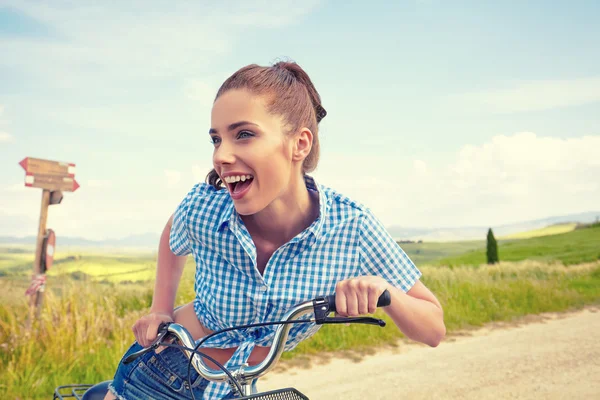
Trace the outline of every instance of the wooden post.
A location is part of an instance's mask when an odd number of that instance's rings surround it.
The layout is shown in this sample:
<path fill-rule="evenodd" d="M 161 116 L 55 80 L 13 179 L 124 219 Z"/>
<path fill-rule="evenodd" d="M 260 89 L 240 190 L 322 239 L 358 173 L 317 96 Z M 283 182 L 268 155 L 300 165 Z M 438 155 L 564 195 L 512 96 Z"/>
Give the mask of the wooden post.
<path fill-rule="evenodd" d="M 30 296 L 30 317 L 28 323 L 29 327 L 39 316 L 45 288 L 46 276 L 46 270 L 51 264 L 51 257 L 44 260 L 49 264 L 43 264 L 42 256 L 46 233 L 46 225 L 49 205 L 61 203 L 63 191 L 73 192 L 78 189 L 79 185 L 75 179 L 75 164 L 29 157 L 26 157 L 18 163 L 25 171 L 25 187 L 43 188 L 41 209 L 32 278 L 31 283 L 25 294 Z M 49 240 L 55 241 L 54 232 L 50 232 Z"/>
<path fill-rule="evenodd" d="M 46 230 L 47 217 L 48 213 L 48 209 L 50 202 L 50 190 L 44 189 L 42 193 L 42 199 L 40 216 L 39 225 L 36 248 L 35 258 L 33 266 L 33 278 L 37 277 L 42 274 L 41 267 L 41 261 L 43 243 Z M 43 299 L 43 292 L 44 288 L 43 286 L 30 295 L 30 315 L 33 319 L 34 314 L 36 319 L 39 317 L 40 310 Z"/>

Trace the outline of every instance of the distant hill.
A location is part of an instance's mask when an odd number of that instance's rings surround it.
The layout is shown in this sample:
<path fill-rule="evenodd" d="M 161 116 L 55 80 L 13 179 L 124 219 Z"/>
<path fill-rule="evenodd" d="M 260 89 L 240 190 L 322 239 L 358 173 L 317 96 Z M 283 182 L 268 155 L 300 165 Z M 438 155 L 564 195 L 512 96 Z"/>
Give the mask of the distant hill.
<path fill-rule="evenodd" d="M 493 229 L 495 236 L 505 236 L 517 233 L 538 229 L 557 224 L 570 223 L 588 223 L 595 222 L 600 216 L 600 211 L 589 212 L 550 217 L 510 224 L 495 226 L 476 226 L 464 227 L 432 228 L 428 229 L 420 228 L 416 229 L 397 226 L 388 227 L 388 230 L 393 237 L 398 240 L 448 241 L 485 239 L 487 231 L 490 227 Z"/>
<path fill-rule="evenodd" d="M 93 240 L 77 237 L 62 237 L 57 234 L 57 246 L 88 247 L 99 247 L 116 248 L 120 247 L 133 248 L 139 248 L 156 249 L 158 246 L 160 235 L 152 233 L 144 233 L 146 234 L 133 235 L 127 236 L 119 239 Z M 22 238 L 5 236 L 0 236 L 0 244 L 36 245 L 36 236 L 27 236 Z"/>
<path fill-rule="evenodd" d="M 578 226 L 582 226 L 584 224 L 573 223 L 559 223 L 541 228 L 532 230 L 515 233 L 504 236 L 499 236 L 496 238 L 500 240 L 513 239 L 525 239 L 565 233 L 575 230 Z"/>
<path fill-rule="evenodd" d="M 489 226 L 454 227 L 442 228 L 414 228 L 398 226 L 390 226 L 386 228 L 396 240 L 431 241 L 484 240 Z M 156 250 L 159 242 L 159 233 L 144 233 L 146 234 L 131 235 L 121 238 L 102 240 L 93 240 L 77 237 L 63 237 L 57 234 L 57 245 L 61 246 L 109 248 L 139 248 Z M 543 228 L 554 224 L 574 222 L 583 223 L 594 222 L 600 215 L 600 211 L 552 217 L 498 226 L 492 226 L 496 237 Z M 36 245 L 36 240 L 35 236 L 18 237 L 0 236 L 0 244 Z"/>
<path fill-rule="evenodd" d="M 500 261 L 517 262 L 525 260 L 535 260 L 543 262 L 553 262 L 558 261 L 566 265 L 580 264 L 600 260 L 600 250 L 598 244 L 600 240 L 600 224 L 594 224 L 585 228 L 573 230 L 569 232 L 539 237 L 504 241 L 500 240 L 498 249 Z M 432 265 L 469 265 L 476 266 L 486 263 L 486 252 L 485 241 L 480 246 L 462 253 L 449 255 L 432 261 Z M 590 288 L 597 286 L 590 282 Z M 434 246 L 433 242 L 428 245 Z"/>

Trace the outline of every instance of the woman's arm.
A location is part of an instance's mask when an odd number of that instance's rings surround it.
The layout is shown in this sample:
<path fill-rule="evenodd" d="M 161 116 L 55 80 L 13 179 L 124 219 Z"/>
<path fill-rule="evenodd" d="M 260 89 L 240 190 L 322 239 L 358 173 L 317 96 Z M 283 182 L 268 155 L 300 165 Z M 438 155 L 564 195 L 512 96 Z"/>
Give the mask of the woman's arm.
<path fill-rule="evenodd" d="M 408 337 L 412 339 L 429 345 L 435 347 L 439 344 L 446 334 L 446 330 L 443 318 L 443 310 L 441 305 L 437 299 L 429 289 L 418 279 L 413 287 L 406 293 L 388 284 L 388 289 L 392 296 L 392 301 L 390 306 L 382 309 L 387 313 L 402 332 Z"/>
<path fill-rule="evenodd" d="M 153 300 L 150 312 L 163 313 L 172 315 L 173 313 L 175 298 L 187 256 L 176 256 L 171 250 L 169 244 L 170 233 L 173 220 L 172 215 L 164 228 L 160 239 L 157 260 L 157 268 L 156 277 Z"/>
<path fill-rule="evenodd" d="M 163 230 L 159 243 L 156 278 L 153 299 L 149 314 L 142 317 L 132 327 L 137 342 L 144 347 L 149 346 L 156 337 L 158 328 L 161 322 L 171 322 L 175 319 L 173 313 L 175 298 L 187 256 L 177 256 L 171 251 L 169 243 L 171 229 L 173 221 L 173 217 L 171 217 Z"/>
<path fill-rule="evenodd" d="M 406 336 L 414 340 L 436 347 L 445 336 L 446 330 L 443 318 L 443 311 L 441 305 L 433 294 L 423 283 L 418 280 L 409 291 L 405 293 L 393 286 L 382 278 L 377 276 L 361 276 L 339 282 L 336 287 L 336 305 L 337 313 L 343 316 L 357 316 L 375 312 L 378 298 L 386 289 L 390 292 L 392 298 L 391 305 L 383 309 Z"/>
<path fill-rule="evenodd" d="M 384 309 L 398 327 L 407 337 L 434 347 L 440 343 L 446 332 L 441 305 L 432 293 L 419 280 L 421 273 L 379 220 L 367 209 L 360 220 L 359 249 L 360 259 L 359 263 L 360 271 L 357 277 L 337 283 L 336 295 L 340 289 L 343 294 L 339 304 L 336 298 L 337 310 L 345 311 L 351 316 L 375 312 L 378 297 L 387 289 L 392 295 L 392 304 Z"/>

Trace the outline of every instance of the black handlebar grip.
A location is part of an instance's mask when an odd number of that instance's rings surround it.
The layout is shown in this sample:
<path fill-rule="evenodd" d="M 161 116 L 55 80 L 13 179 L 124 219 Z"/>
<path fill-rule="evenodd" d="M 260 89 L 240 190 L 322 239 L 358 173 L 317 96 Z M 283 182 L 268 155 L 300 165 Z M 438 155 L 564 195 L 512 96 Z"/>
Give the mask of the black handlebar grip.
<path fill-rule="evenodd" d="M 389 306 L 391 303 L 391 296 L 390 292 L 386 289 L 380 296 L 377 303 L 377 307 L 382 307 Z M 326 296 L 326 299 L 329 305 L 329 311 L 334 312 L 336 311 L 336 294 L 332 295 Z"/>
<path fill-rule="evenodd" d="M 379 298 L 378 300 L 377 307 L 385 307 L 391 305 L 391 293 L 386 289 Z"/>

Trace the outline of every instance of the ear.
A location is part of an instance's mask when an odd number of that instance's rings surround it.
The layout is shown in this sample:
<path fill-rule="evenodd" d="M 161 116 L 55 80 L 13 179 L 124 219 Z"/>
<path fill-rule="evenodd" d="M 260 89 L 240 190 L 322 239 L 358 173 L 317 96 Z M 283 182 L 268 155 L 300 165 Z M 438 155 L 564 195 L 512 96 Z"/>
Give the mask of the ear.
<path fill-rule="evenodd" d="M 312 148 L 313 136 L 312 132 L 307 128 L 303 128 L 294 136 L 294 143 L 292 157 L 292 161 L 303 161 L 309 154 Z"/>

